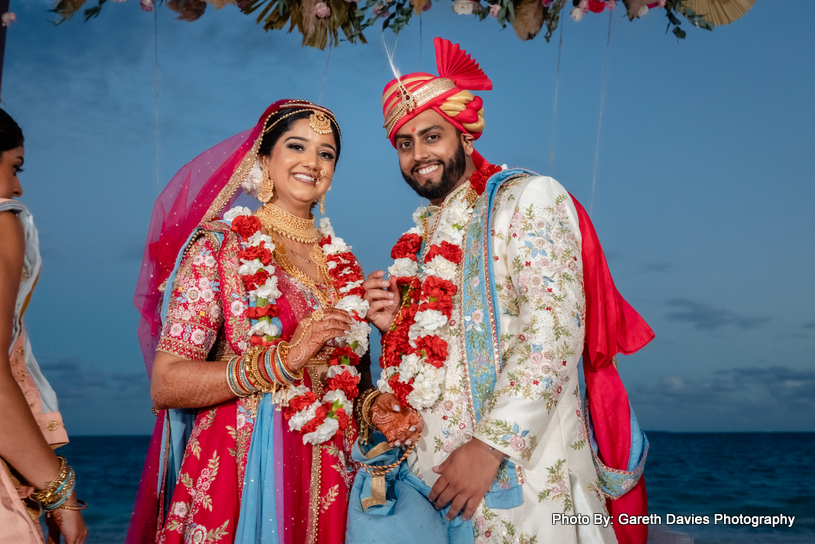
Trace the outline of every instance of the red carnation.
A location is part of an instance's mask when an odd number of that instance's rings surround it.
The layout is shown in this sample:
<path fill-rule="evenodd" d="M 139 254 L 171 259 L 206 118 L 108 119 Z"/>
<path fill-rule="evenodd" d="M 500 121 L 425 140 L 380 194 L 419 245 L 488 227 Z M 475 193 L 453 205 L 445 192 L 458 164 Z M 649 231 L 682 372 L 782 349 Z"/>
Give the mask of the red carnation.
<path fill-rule="evenodd" d="M 258 306 L 254 307 L 249 307 L 246 311 L 246 317 L 249 319 L 258 319 L 262 317 L 275 317 L 279 315 L 279 309 L 276 305 L 268 304 L 262 307 Z"/>
<path fill-rule="evenodd" d="M 254 335 L 250 337 L 250 341 L 251 345 L 256 346 L 256 345 L 265 346 L 269 346 L 273 345 L 271 343 L 266 341 L 263 336 L 260 336 Z"/>
<path fill-rule="evenodd" d="M 339 429 L 343 431 L 348 427 L 349 419 L 348 415 L 343 408 L 339 408 L 335 413 L 337 419 L 339 424 Z"/>
<path fill-rule="evenodd" d="M 401 406 L 405 407 L 410 406 L 407 397 L 413 390 L 413 386 L 414 380 L 411 378 L 407 384 L 403 383 L 399 380 L 399 375 L 398 373 L 391 377 L 388 383 L 394 391 L 394 395 L 398 398 Z"/>
<path fill-rule="evenodd" d="M 330 410 L 331 405 L 328 403 L 324 403 L 317 408 L 315 417 L 300 429 L 302 433 L 307 434 L 316 431 L 319 426 L 325 421 L 327 415 Z"/>
<path fill-rule="evenodd" d="M 231 230 L 235 232 L 245 240 L 246 240 L 261 229 L 262 225 L 260 221 L 257 217 L 250 215 L 241 215 L 234 218 L 231 224 Z"/>
<path fill-rule="evenodd" d="M 420 311 L 435 310 L 439 311 L 443 314 L 449 319 L 451 317 L 452 309 L 452 297 L 444 297 L 440 299 L 432 302 L 425 302 L 419 307 Z"/>
<path fill-rule="evenodd" d="M 352 376 L 350 372 L 343 372 L 326 381 L 329 390 L 342 390 L 350 401 L 358 396 L 358 390 L 357 386 L 360 380 L 359 376 Z"/>
<path fill-rule="evenodd" d="M 433 298 L 440 299 L 450 297 L 455 294 L 457 289 L 455 285 L 451 282 L 435 276 L 428 276 L 422 286 L 422 291 L 421 300 L 428 300 Z"/>
<path fill-rule="evenodd" d="M 412 233 L 407 233 L 400 238 L 394 246 L 391 252 L 391 258 L 395 259 L 402 258 L 409 258 L 417 262 L 417 254 L 421 246 L 422 239 L 418 234 Z"/>
<path fill-rule="evenodd" d="M 344 347 L 336 348 L 329 357 L 329 365 L 347 365 L 354 366 L 358 364 L 360 359 L 353 349 L 345 345 Z"/>
<path fill-rule="evenodd" d="M 434 245 L 430 247 L 430 249 L 424 259 L 424 262 L 428 263 L 434 258 L 439 255 L 452 262 L 457 264 L 461 261 L 463 254 L 461 248 L 446 241 L 442 241 L 440 245 Z"/>
<path fill-rule="evenodd" d="M 296 413 L 301 410 L 306 409 L 312 405 L 317 400 L 316 393 L 309 391 L 301 395 L 299 395 L 290 400 L 288 406 L 283 415 L 288 420 Z"/>
<path fill-rule="evenodd" d="M 448 343 L 435 335 L 431 335 L 417 338 L 415 342 L 417 347 L 417 354 L 423 351 L 428 363 L 437 368 L 441 368 L 448 355 Z"/>
<path fill-rule="evenodd" d="M 319 241 L 319 245 L 322 247 L 331 243 L 332 237 L 330 236 L 326 236 Z"/>
<path fill-rule="evenodd" d="M 259 269 L 256 273 L 251 275 L 247 275 L 242 277 L 247 290 L 254 290 L 258 287 L 265 284 L 270 274 L 265 269 Z"/>
<path fill-rule="evenodd" d="M 485 162 L 482 166 L 482 168 L 473 173 L 470 178 L 470 186 L 479 196 L 484 192 L 488 179 L 503 169 L 499 166 L 490 164 Z"/>
<path fill-rule="evenodd" d="M 588 4 L 588 8 L 590 12 L 596 13 L 600 13 L 604 10 L 605 6 L 605 0 L 589 0 Z"/>
<path fill-rule="evenodd" d="M 261 242 L 259 246 L 251 246 L 242 251 L 239 257 L 244 260 L 251 261 L 255 259 L 259 259 L 263 265 L 269 265 L 273 259 L 271 251 L 265 247 L 265 242 Z"/>

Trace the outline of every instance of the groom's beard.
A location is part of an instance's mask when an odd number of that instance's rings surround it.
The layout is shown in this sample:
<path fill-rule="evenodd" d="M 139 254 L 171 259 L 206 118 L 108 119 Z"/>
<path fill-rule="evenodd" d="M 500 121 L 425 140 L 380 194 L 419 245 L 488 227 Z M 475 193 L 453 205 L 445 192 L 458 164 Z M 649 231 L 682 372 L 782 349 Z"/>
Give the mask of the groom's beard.
<path fill-rule="evenodd" d="M 466 157 L 463 146 L 459 141 L 459 145 L 454 155 L 450 160 L 441 162 L 443 170 L 441 178 L 438 182 L 421 185 L 413 178 L 409 172 L 401 171 L 404 179 L 415 192 L 421 197 L 430 200 L 434 200 L 445 197 L 452 191 L 456 184 L 464 174 L 466 169 Z M 416 170 L 424 165 L 420 165 L 413 168 Z"/>

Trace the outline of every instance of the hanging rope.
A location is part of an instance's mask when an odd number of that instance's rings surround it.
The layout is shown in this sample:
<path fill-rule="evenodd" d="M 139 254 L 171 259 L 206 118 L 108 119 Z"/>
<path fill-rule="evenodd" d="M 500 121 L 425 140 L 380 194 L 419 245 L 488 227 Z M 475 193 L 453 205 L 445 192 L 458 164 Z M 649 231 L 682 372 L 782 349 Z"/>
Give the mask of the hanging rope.
<path fill-rule="evenodd" d="M 603 75 L 598 126 L 593 176 L 591 197 L 589 214 L 591 217 L 593 210 L 593 206 L 595 194 L 596 182 L 599 154 L 601 132 L 607 81 L 609 58 L 610 40 L 612 21 L 612 11 L 609 10 L 609 22 L 603 74 Z"/>
<path fill-rule="evenodd" d="M 560 26 L 559 40 L 556 75 L 556 82 L 554 96 L 554 101 L 552 121 L 550 157 L 549 174 L 554 178 L 553 166 L 556 131 L 556 124 L 558 101 L 558 95 L 562 47 L 563 21 L 561 21 Z"/>
<path fill-rule="evenodd" d="M 322 98 L 325 87 L 329 65 L 330 58 L 333 47 L 330 44 L 328 47 L 328 51 L 324 73 L 323 78 L 321 84 L 319 96 L 317 103 L 322 105 Z"/>
<path fill-rule="evenodd" d="M 159 155 L 160 151 L 159 132 L 159 91 L 158 36 L 158 10 L 155 5 L 153 10 L 154 16 L 154 98 L 155 120 L 156 150 L 156 195 L 158 196 L 161 192 Z"/>

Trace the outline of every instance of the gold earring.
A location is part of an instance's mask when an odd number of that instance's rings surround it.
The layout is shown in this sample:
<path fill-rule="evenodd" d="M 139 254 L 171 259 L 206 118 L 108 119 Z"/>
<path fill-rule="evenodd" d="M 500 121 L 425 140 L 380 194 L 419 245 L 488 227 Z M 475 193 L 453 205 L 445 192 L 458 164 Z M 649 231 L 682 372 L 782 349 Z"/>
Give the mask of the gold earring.
<path fill-rule="evenodd" d="M 265 204 L 269 202 L 272 199 L 274 191 L 274 183 L 270 176 L 269 172 L 264 168 L 262 178 L 257 197 L 258 199 Z"/>
<path fill-rule="evenodd" d="M 323 193 L 319 200 L 320 204 L 320 211 L 321 215 L 325 216 L 325 193 Z"/>

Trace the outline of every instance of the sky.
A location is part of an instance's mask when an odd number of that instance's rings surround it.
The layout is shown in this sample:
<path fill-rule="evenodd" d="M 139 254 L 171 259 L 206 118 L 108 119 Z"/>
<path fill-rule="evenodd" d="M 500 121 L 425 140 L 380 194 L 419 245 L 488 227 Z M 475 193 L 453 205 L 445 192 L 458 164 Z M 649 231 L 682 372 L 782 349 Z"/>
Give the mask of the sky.
<path fill-rule="evenodd" d="M 741 20 L 709 32 L 682 24 L 689 33 L 684 41 L 666 33 L 667 19 L 657 11 L 631 23 L 620 9 L 606 13 L 564 23 L 558 74 L 558 39 L 519 41 L 511 28 L 454 13 L 441 1 L 399 34 L 394 59 L 401 73 L 436 70 L 432 39 L 438 35 L 462 44 L 493 81 L 493 91 L 479 93 L 485 104 L 486 130 L 475 146 L 492 163 L 520 166 L 557 178 L 590 211 L 619 290 L 655 330 L 657 338 L 637 354 L 619 358 L 619 370 L 644 429 L 680 432 L 815 431 L 815 290 L 812 286 L 815 183 L 815 46 L 809 21 L 815 20 L 815 2 L 789 0 L 781 10 L 776 2 L 760 1 Z M 421 202 L 401 179 L 395 153 L 382 130 L 381 90 L 392 77 L 382 40 L 394 47 L 394 34 L 368 29 L 368 45 L 343 44 L 325 51 L 301 47 L 299 34 L 267 33 L 233 6 L 209 10 L 196 22 L 177 21 L 167 8 L 144 14 L 135 0 L 106 4 L 100 17 L 86 23 L 79 17 L 55 27 L 51 0 L 11 0 L 18 21 L 8 29 L 1 104 L 22 126 L 27 141 L 22 201 L 34 212 L 45 265 L 27 315 L 34 352 L 57 393 L 69 434 L 149 434 L 153 425 L 149 386 L 136 335 L 138 316 L 132 301 L 153 201 L 178 169 L 204 150 L 254 125 L 267 105 L 281 98 L 305 98 L 334 110 L 343 131 L 343 151 L 325 207 L 337 233 L 352 245 L 366 272 L 388 267 L 390 246 L 411 226 L 410 214 Z"/>

